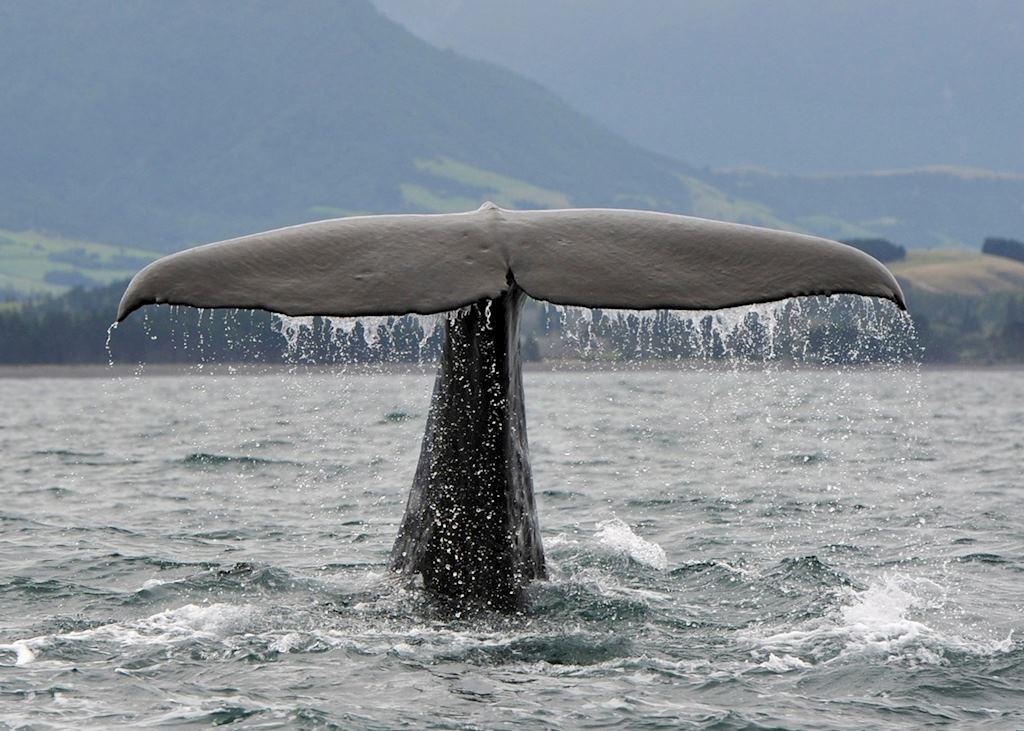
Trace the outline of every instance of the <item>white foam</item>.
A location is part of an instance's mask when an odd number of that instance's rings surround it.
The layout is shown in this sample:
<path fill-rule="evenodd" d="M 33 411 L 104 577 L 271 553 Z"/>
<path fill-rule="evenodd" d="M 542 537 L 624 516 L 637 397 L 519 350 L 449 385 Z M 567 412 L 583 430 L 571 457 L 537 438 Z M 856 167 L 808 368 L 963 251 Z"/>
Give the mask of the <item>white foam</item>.
<path fill-rule="evenodd" d="M 218 640 L 245 630 L 251 624 L 255 614 L 255 608 L 247 605 L 240 606 L 217 603 L 203 606 L 192 604 L 158 613 L 142 619 L 129 622 L 115 622 L 86 630 L 50 635 L 45 635 L 16 641 L 8 645 L 0 645 L 0 650 L 6 650 L 16 653 L 15 665 L 24 665 L 32 662 L 49 647 L 59 642 L 98 641 L 127 646 L 154 644 L 169 645 L 198 638 Z"/>
<path fill-rule="evenodd" d="M 9 644 L 0 644 L 0 652 L 11 652 L 15 654 L 14 666 L 21 666 L 26 665 L 32 662 L 36 659 L 36 654 L 29 645 L 30 641 L 24 640 L 18 640 Z"/>
<path fill-rule="evenodd" d="M 804 669 L 812 666 L 809 663 L 795 656 L 783 654 L 778 656 L 773 653 L 769 653 L 768 659 L 760 663 L 757 667 L 776 673 L 784 673 L 799 669 Z"/>
<path fill-rule="evenodd" d="M 635 534 L 631 528 L 622 519 L 614 518 L 597 523 L 598 530 L 596 537 L 600 543 L 617 553 L 624 554 L 635 562 L 660 570 L 667 569 L 667 559 L 665 551 L 658 544 L 646 540 Z"/>
<path fill-rule="evenodd" d="M 548 550 L 568 545 L 576 545 L 580 542 L 574 538 L 569 537 L 565 532 L 553 536 L 545 537 L 543 543 L 545 550 Z"/>
<path fill-rule="evenodd" d="M 269 646 L 271 650 L 283 653 L 288 653 L 302 646 L 303 642 L 303 636 L 297 632 L 288 632 L 283 635 L 275 639 Z"/>
<path fill-rule="evenodd" d="M 249 625 L 255 617 L 256 609 L 249 605 L 233 605 L 217 603 L 203 606 L 192 604 L 159 613 L 139 621 L 136 626 L 143 637 L 154 637 L 160 640 L 167 638 L 182 638 L 198 636 L 217 638 L 240 631 Z M 113 628 L 117 625 L 106 625 Z"/>
<path fill-rule="evenodd" d="M 861 591 L 850 591 L 847 603 L 827 617 L 815 620 L 797 629 L 757 639 L 758 649 L 752 653 L 756 659 L 769 653 L 767 663 L 771 663 L 774 655 L 799 659 L 803 662 L 827 662 L 852 656 L 879 657 L 886 661 L 900 661 L 915 664 L 944 664 L 946 650 L 954 650 L 980 656 L 986 656 L 1010 651 L 1013 646 L 1012 635 L 1000 641 L 970 639 L 936 629 L 922 621 L 912 618 L 913 613 L 926 607 L 942 589 L 932 581 L 901 576 L 889 576 Z M 781 667 L 777 661 L 772 667 Z"/>

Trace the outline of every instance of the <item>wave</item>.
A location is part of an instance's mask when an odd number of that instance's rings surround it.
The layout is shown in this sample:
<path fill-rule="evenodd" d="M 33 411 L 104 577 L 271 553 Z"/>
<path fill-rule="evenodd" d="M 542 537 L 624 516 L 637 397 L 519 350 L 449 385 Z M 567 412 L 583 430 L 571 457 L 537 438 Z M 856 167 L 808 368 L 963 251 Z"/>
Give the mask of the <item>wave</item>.
<path fill-rule="evenodd" d="M 50 665 L 79 666 L 91 662 L 111 665 L 115 673 L 140 676 L 176 657 L 268 662 L 287 654 L 319 653 L 336 650 L 360 656 L 396 657 L 418 663 L 465 662 L 479 665 L 537 663 L 566 666 L 587 666 L 632 654 L 632 640 L 600 630 L 587 631 L 578 627 L 536 627 L 527 620 L 518 621 L 504 617 L 475 617 L 472 622 L 422 623 L 414 618 L 394 621 L 395 595 L 380 601 L 374 599 L 347 607 L 344 614 L 329 608 L 268 607 L 247 603 L 190 603 L 136 619 L 120 620 L 82 629 L 35 636 L 0 645 L 0 665 L 21 666 L 44 660 Z"/>
<path fill-rule="evenodd" d="M 382 423 L 400 423 L 419 418 L 416 414 L 397 409 L 385 413 L 381 422 Z"/>
<path fill-rule="evenodd" d="M 761 668 L 774 672 L 785 672 L 817 665 L 856 659 L 876 659 L 886 663 L 946 665 L 952 656 L 963 655 L 982 657 L 1012 652 L 1014 648 L 1013 634 L 1002 640 L 973 639 L 939 629 L 912 617 L 915 611 L 941 606 L 945 593 L 941 586 L 930 580 L 894 575 L 860 590 L 849 588 L 841 605 L 824 616 L 809 620 L 798 628 L 762 637 L 751 637 L 751 652 Z"/>
<path fill-rule="evenodd" d="M 251 467 L 274 465 L 296 465 L 300 463 L 289 460 L 280 460 L 244 455 L 229 455 L 199 452 L 189 454 L 180 461 L 184 464 L 194 466 L 216 466 L 237 465 Z"/>
<path fill-rule="evenodd" d="M 71 458 L 94 457 L 100 457 L 105 456 L 105 452 L 95 451 L 83 451 L 57 448 L 55 449 L 47 449 L 33 450 L 30 454 L 38 456 L 54 456 Z"/>
<path fill-rule="evenodd" d="M 0 651 L 14 654 L 14 665 L 21 666 L 33 662 L 41 655 L 54 648 L 61 649 L 61 655 L 69 654 L 67 646 L 80 645 L 83 649 L 93 651 L 98 647 L 112 645 L 124 649 L 142 645 L 161 646 L 165 647 L 198 640 L 217 640 L 246 630 L 253 622 L 257 610 L 248 604 L 239 606 L 216 603 L 203 606 L 191 604 L 161 612 L 139 620 L 108 623 L 89 629 L 34 637 L 0 645 Z"/>
<path fill-rule="evenodd" d="M 281 567 L 241 562 L 226 567 L 206 566 L 204 570 L 187 575 L 164 578 L 152 578 L 145 580 L 138 589 L 124 596 L 120 602 L 124 605 L 140 605 L 178 601 L 213 595 L 220 597 L 233 594 L 254 598 L 266 595 L 283 595 L 299 593 L 311 593 L 325 601 L 337 599 L 336 592 L 319 580 L 295 575 Z"/>

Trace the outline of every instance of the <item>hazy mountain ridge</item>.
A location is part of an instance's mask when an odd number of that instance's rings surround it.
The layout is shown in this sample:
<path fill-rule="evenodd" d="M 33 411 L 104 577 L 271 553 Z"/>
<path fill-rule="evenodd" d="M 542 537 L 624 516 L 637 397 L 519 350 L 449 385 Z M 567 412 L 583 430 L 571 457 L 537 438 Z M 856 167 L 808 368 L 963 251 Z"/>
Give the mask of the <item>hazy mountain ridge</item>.
<path fill-rule="evenodd" d="M 801 176 L 754 170 L 701 171 L 705 180 L 731 195 L 759 201 L 776 216 L 801 228 L 834 238 L 875 235 L 888 238 L 910 248 L 960 246 L 980 248 L 983 238 L 989 235 L 1019 236 L 1024 230 L 1024 175 L 947 167 L 930 167 L 917 169 L 876 171 L 856 174 Z"/>
<path fill-rule="evenodd" d="M 367 212 L 427 209 L 420 188 L 443 198 L 464 197 L 478 200 L 493 187 L 491 173 L 520 188 L 553 191 L 575 205 L 613 205 L 687 210 L 689 194 L 674 174 L 686 166 L 636 147 L 596 125 L 533 82 L 496 67 L 433 48 L 380 15 L 365 0 L 229 3 L 82 0 L 58 4 L 13 2 L 0 6 L 0 78 L 8 105 L 20 113 L 0 118 L 0 225 L 12 229 L 46 228 L 93 240 L 168 248 L 311 219 L 318 209 Z M 485 175 L 469 180 L 451 162 L 478 169 Z"/>
<path fill-rule="evenodd" d="M 917 0 L 889 1 L 751 0 L 587 0 L 517 0 L 373 0 L 387 14 L 433 44 L 500 64 L 544 84 L 583 112 L 643 146 L 701 166 L 756 165 L 801 174 L 941 164 L 1024 171 L 1024 97 L 1018 92 L 1024 63 L 1024 5 L 1017 0 Z"/>

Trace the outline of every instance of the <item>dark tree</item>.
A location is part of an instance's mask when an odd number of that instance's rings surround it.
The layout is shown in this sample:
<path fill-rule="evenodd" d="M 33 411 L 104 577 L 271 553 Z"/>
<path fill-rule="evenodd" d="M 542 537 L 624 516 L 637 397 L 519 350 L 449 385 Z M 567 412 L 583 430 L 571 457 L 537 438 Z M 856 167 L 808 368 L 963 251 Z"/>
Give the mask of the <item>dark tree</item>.
<path fill-rule="evenodd" d="M 906 250 L 904 246 L 895 244 L 883 238 L 856 238 L 842 241 L 843 243 L 865 252 L 884 263 L 889 262 L 903 260 L 906 256 Z"/>
<path fill-rule="evenodd" d="M 989 237 L 985 239 L 982 248 L 982 253 L 1012 259 L 1024 263 L 1024 242 L 1008 238 Z"/>

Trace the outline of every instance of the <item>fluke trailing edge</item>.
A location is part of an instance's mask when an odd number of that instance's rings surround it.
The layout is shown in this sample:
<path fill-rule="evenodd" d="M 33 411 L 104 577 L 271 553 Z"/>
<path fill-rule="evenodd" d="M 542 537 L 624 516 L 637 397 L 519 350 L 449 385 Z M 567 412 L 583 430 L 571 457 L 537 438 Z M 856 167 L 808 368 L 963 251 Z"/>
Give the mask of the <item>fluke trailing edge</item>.
<path fill-rule="evenodd" d="M 503 609 L 521 606 L 526 582 L 544 575 L 544 561 L 532 488 L 519 356 L 519 312 L 525 295 L 557 304 L 630 309 L 714 309 L 808 295 L 856 294 L 888 299 L 905 308 L 899 284 L 881 263 L 852 247 L 811 236 L 655 212 L 601 209 L 512 211 L 487 203 L 476 211 L 456 214 L 363 216 L 310 223 L 201 246 L 159 259 L 136 275 L 120 301 L 118 322 L 145 304 L 164 303 L 204 307 L 258 308 L 284 314 L 341 316 L 423 314 L 460 310 L 449 320 L 417 470 L 391 561 L 393 569 L 422 575 L 427 591 L 460 605 L 473 604 Z"/>
<path fill-rule="evenodd" d="M 258 308 L 289 315 L 367 315 L 430 314 L 459 308 L 485 298 L 496 298 L 508 290 L 512 281 L 534 298 L 558 304 L 631 309 L 713 309 L 807 295 L 856 294 L 886 298 L 903 306 L 902 290 L 887 269 L 871 257 L 849 246 L 810 236 L 703 219 L 645 211 L 594 209 L 512 211 L 487 203 L 474 212 L 450 214 L 359 216 L 304 224 L 197 247 L 160 259 L 134 277 L 119 306 L 118 321 L 145 304 L 164 303 L 205 307 Z"/>

